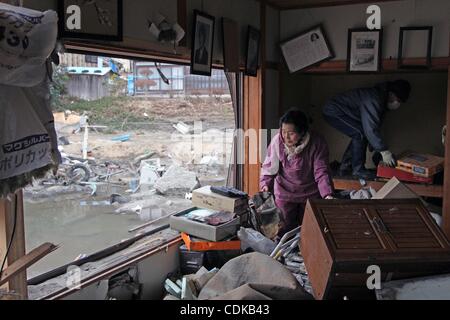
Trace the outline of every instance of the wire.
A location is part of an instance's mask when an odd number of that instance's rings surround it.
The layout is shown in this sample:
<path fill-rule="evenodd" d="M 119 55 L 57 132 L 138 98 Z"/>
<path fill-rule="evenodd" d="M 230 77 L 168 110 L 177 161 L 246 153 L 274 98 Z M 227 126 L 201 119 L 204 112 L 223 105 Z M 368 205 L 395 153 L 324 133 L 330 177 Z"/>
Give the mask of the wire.
<path fill-rule="evenodd" d="M 155 66 L 160 76 L 164 83 L 167 83 L 165 84 L 170 85 L 170 83 L 169 79 L 165 76 L 160 68 L 160 65 L 159 67 L 155 61 Z"/>
<path fill-rule="evenodd" d="M 5 263 L 6 263 L 10 250 L 11 249 L 15 233 L 17 220 L 17 195 L 15 195 L 14 217 L 14 220 L 13 229 L 7 250 L 1 266 L 0 271 L 0 280 L 2 277 L 2 275 Z"/>

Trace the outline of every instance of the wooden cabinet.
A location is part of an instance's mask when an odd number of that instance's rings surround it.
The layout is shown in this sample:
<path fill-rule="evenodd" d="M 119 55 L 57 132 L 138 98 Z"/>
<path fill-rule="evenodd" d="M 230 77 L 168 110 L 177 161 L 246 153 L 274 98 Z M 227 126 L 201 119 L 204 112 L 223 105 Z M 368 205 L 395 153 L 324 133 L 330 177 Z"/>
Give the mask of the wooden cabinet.
<path fill-rule="evenodd" d="M 317 299 L 338 298 L 345 296 L 360 298 L 373 295 L 367 288 L 366 282 L 371 273 L 367 274 L 367 268 L 372 265 L 380 266 L 382 281 L 432 274 L 450 272 L 450 243 L 419 199 L 397 199 L 395 200 L 311 200 L 306 206 L 301 235 L 301 250 L 310 279 Z"/>

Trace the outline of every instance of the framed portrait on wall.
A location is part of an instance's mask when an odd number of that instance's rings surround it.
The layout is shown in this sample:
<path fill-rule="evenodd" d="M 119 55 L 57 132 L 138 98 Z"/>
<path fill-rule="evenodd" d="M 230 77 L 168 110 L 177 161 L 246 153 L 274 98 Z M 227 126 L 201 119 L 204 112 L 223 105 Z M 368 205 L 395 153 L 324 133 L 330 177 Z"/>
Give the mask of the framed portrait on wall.
<path fill-rule="evenodd" d="M 398 68 L 411 69 L 427 69 L 431 67 L 431 60 L 432 40 L 433 26 L 420 26 L 418 27 L 401 27 L 399 37 L 398 62 Z M 409 58 L 409 63 L 404 61 Z"/>
<path fill-rule="evenodd" d="M 123 41 L 123 0 L 58 0 L 58 15 L 59 19 L 58 24 L 60 38 L 92 39 L 110 41 Z"/>
<path fill-rule="evenodd" d="M 215 18 L 203 12 L 194 10 L 194 16 L 193 33 L 191 51 L 191 74 L 211 76 L 211 72 L 213 51 L 214 38 Z"/>
<path fill-rule="evenodd" d="M 245 75 L 252 76 L 256 77 L 259 64 L 259 59 L 260 37 L 260 31 L 250 26 L 248 28 L 247 39 L 246 54 L 245 71 Z"/>
<path fill-rule="evenodd" d="M 296 72 L 303 69 L 334 57 L 334 54 L 329 44 L 322 26 L 319 25 L 315 27 L 281 43 L 280 47 L 288 69 L 290 73 Z"/>
<path fill-rule="evenodd" d="M 382 30 L 371 30 L 360 28 L 358 29 L 349 29 L 348 34 L 347 66 L 347 71 L 352 72 L 377 72 L 381 70 L 382 50 Z"/>

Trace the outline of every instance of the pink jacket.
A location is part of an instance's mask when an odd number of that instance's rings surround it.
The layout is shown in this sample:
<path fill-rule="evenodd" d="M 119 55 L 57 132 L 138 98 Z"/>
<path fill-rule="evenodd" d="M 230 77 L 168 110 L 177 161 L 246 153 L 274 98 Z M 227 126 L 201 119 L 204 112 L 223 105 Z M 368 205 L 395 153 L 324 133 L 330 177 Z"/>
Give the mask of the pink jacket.
<path fill-rule="evenodd" d="M 324 198 L 333 193 L 333 189 L 329 169 L 329 154 L 327 144 L 324 138 L 316 132 L 310 132 L 310 138 L 309 142 L 303 150 L 289 161 L 284 150 L 284 143 L 282 137 L 279 133 L 273 138 L 268 148 L 267 155 L 262 167 L 260 181 L 260 188 L 267 186 L 274 194 L 275 198 L 284 201 L 299 203 L 304 203 L 309 198 Z"/>

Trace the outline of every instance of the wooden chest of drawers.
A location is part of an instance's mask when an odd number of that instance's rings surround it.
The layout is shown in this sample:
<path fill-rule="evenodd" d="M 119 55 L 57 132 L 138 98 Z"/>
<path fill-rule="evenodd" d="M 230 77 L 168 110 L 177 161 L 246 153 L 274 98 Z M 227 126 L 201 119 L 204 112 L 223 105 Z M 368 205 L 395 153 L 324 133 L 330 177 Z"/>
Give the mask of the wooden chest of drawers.
<path fill-rule="evenodd" d="M 372 273 L 368 273 L 367 267 L 374 265 L 380 268 L 382 282 L 397 279 L 450 272 L 450 243 L 419 199 L 387 200 L 311 200 L 307 204 L 301 230 L 301 250 L 316 299 L 330 299 L 374 297 L 374 292 L 369 290 L 366 284 Z"/>

